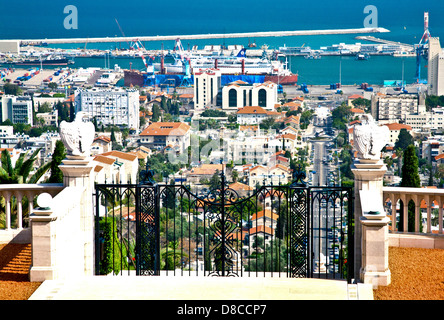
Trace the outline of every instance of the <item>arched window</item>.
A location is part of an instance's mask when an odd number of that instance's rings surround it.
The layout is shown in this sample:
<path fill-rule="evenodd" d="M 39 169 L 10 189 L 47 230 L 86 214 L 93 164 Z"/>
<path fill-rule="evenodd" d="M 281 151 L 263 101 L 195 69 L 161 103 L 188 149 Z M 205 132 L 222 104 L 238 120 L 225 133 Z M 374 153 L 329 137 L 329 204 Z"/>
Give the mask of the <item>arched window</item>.
<path fill-rule="evenodd" d="M 258 103 L 260 107 L 266 107 L 267 97 L 267 93 L 265 89 L 260 89 L 258 93 Z"/>
<path fill-rule="evenodd" d="M 237 91 L 234 89 L 230 89 L 229 92 L 229 107 L 237 107 Z"/>

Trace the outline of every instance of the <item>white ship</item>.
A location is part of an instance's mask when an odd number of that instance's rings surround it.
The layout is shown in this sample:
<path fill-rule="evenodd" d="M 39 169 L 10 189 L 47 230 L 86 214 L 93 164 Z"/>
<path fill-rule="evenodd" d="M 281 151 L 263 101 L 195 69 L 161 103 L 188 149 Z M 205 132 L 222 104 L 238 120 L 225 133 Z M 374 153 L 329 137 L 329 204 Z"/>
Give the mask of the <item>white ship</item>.
<path fill-rule="evenodd" d="M 194 70 L 202 69 L 215 68 L 221 70 L 222 74 L 261 74 L 285 76 L 291 75 L 291 72 L 287 68 L 285 64 L 278 60 L 270 60 L 264 55 L 260 58 L 252 58 L 246 56 L 246 49 L 242 48 L 236 56 L 213 55 L 209 56 L 201 56 L 180 50 L 170 56 L 175 60 L 170 63 L 164 63 L 164 73 L 172 73 L 185 74 L 190 73 Z M 154 72 L 160 72 L 162 67 L 161 63 L 154 63 Z"/>

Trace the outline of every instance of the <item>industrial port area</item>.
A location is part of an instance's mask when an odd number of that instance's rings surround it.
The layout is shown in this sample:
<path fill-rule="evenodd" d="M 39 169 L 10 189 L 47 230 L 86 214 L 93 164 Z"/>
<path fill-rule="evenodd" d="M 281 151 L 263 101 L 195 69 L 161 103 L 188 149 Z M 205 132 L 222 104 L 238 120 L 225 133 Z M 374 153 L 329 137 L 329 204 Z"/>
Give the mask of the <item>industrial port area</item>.
<path fill-rule="evenodd" d="M 163 49 L 163 41 L 160 49 L 146 49 L 140 38 L 131 38 L 126 49 L 118 48 L 111 50 L 87 49 L 87 41 L 84 48 L 70 49 L 62 49 L 50 46 L 51 42 L 22 40 L 18 41 L 0 41 L 0 78 L 5 82 L 11 82 L 28 88 L 44 89 L 48 83 L 55 82 L 60 86 L 95 85 L 85 78 L 85 74 L 93 73 L 97 70 L 105 70 L 113 75 L 114 84 L 124 78 L 124 85 L 183 87 L 192 86 L 193 71 L 210 68 L 221 69 L 222 74 L 234 76 L 244 75 L 243 81 L 250 76 L 250 81 L 258 80 L 253 76 L 262 76 L 262 80 L 275 82 L 282 86 L 291 86 L 290 92 L 298 83 L 298 75 L 292 73 L 288 65 L 288 59 L 297 55 L 306 59 L 320 59 L 324 56 L 350 56 L 358 60 L 366 60 L 372 56 L 415 57 L 424 55 L 423 48 L 413 45 L 398 43 L 366 35 L 354 38 L 367 43 L 343 44 L 335 44 L 314 49 L 307 46 L 269 48 L 266 44 L 259 47 L 252 41 L 245 45 L 206 45 L 200 48 L 196 45 L 183 48 L 180 37 L 175 39 L 173 49 Z M 111 61 L 125 61 L 125 66 L 111 65 Z M 302 94 L 308 94 L 308 88 L 302 84 L 299 88 Z M 89 61 L 94 67 L 78 66 L 83 61 Z M 53 43 L 61 43 L 68 40 L 57 39 Z M 372 84 L 373 89 L 383 84 Z M 367 89 L 359 87 L 355 90 Z M 135 67 L 137 64 L 143 68 Z"/>
<path fill-rule="evenodd" d="M 424 16 L 425 33 L 419 44 L 408 44 L 386 40 L 372 34 L 382 35 L 390 30 L 382 28 L 371 28 L 248 33 L 142 37 L 124 37 L 77 39 L 0 40 L 0 78 L 3 83 L 11 83 L 19 86 L 29 92 L 39 94 L 62 94 L 67 98 L 74 95 L 77 89 L 106 88 L 139 88 L 144 91 L 149 91 L 195 95 L 197 90 L 194 76 L 207 70 L 216 70 L 220 75 L 218 86 L 220 103 L 223 87 L 233 83 L 253 85 L 258 84 L 274 83 L 277 88 L 277 94 L 288 99 L 300 96 L 315 100 L 319 106 L 338 106 L 344 97 L 355 95 L 369 97 L 375 93 L 395 95 L 400 94 L 416 94 L 427 91 L 427 83 L 420 76 L 421 62 L 427 59 L 427 48 L 424 39 L 428 38 L 428 12 Z M 332 83 L 305 83 L 305 78 L 292 70 L 289 60 L 295 57 L 302 57 L 308 60 L 326 57 L 351 57 L 356 60 L 367 60 L 372 56 L 407 57 L 416 57 L 416 79 L 385 80 L 380 83 L 368 83 L 342 84 L 341 77 Z M 266 45 L 256 46 L 255 39 L 270 36 L 278 37 L 308 35 L 334 35 L 336 34 L 352 34 L 356 41 L 353 45 L 343 43 L 327 45 L 316 49 L 303 45 L 296 47 L 279 46 L 272 48 Z M 215 43 L 226 38 L 237 38 L 248 39 L 248 44 L 212 45 L 206 44 L 201 47 L 189 43 L 186 49 L 182 44 L 182 40 L 214 39 Z M 91 44 L 112 43 L 117 47 L 111 50 L 98 49 Z M 77 48 L 61 49 L 63 44 L 74 44 Z M 146 47 L 146 43 L 152 41 L 158 43 L 158 48 L 153 49 L 153 43 Z M 170 47 L 164 49 L 164 40 Z"/>

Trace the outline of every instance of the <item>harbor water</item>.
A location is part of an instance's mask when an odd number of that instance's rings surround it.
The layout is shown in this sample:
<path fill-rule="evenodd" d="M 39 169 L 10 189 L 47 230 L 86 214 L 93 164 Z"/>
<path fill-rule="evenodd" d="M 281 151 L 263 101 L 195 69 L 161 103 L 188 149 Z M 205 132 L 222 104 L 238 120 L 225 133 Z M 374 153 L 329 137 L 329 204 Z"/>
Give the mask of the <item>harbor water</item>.
<path fill-rule="evenodd" d="M 361 28 L 366 17 L 364 9 L 368 2 L 342 0 L 336 1 L 326 1 L 322 0 L 307 2 L 280 0 L 275 1 L 271 4 L 266 0 L 257 0 L 253 3 L 228 0 L 221 5 L 216 2 L 205 2 L 201 0 L 158 2 L 135 0 L 129 2 L 104 0 L 77 0 L 71 2 L 78 10 L 78 29 L 68 29 L 64 28 L 64 9 L 67 3 L 45 0 L 37 2 L 27 0 L 18 2 L 0 2 L 0 39 L 88 38 L 97 37 L 112 37 L 146 35 L 168 35 L 249 32 L 321 29 Z M 292 72 L 299 74 L 299 83 L 327 85 L 331 83 L 358 84 L 365 82 L 377 85 L 387 80 L 405 80 L 408 84 L 415 81 L 416 59 L 412 57 L 373 56 L 367 61 L 358 61 L 351 57 L 324 56 L 320 59 L 310 60 L 300 57 L 288 57 L 288 63 Z M 430 31 L 432 36 L 444 38 L 444 25 L 440 17 L 444 16 L 444 1 L 428 0 L 406 0 L 401 2 L 392 0 L 375 0 L 370 3 L 377 8 L 378 26 L 389 29 L 390 33 L 374 34 L 374 36 L 413 45 L 419 43 L 423 33 L 423 15 L 425 11 L 430 12 Z M 355 39 L 357 35 L 338 35 L 319 36 L 268 37 L 253 39 L 219 39 L 183 41 L 184 49 L 194 46 L 201 48 L 206 45 L 246 45 L 250 42 L 255 42 L 258 48 L 265 44 L 271 49 L 277 49 L 282 46 L 305 46 L 314 49 L 339 43 L 352 44 L 363 41 Z M 69 66 L 75 68 L 114 66 L 117 63 L 121 68 L 128 69 L 131 63 L 133 69 L 144 70 L 143 61 L 139 58 L 112 58 L 108 61 L 98 58 L 75 58 L 75 64 Z M 55 47 L 67 49 L 74 48 L 99 49 L 105 50 L 128 47 L 128 43 L 115 43 L 62 44 Z M 163 42 L 155 41 L 143 44 L 147 49 L 160 50 L 162 46 L 167 50 L 174 48 L 174 41 Z M 427 78 L 426 60 L 421 62 L 421 78 Z"/>

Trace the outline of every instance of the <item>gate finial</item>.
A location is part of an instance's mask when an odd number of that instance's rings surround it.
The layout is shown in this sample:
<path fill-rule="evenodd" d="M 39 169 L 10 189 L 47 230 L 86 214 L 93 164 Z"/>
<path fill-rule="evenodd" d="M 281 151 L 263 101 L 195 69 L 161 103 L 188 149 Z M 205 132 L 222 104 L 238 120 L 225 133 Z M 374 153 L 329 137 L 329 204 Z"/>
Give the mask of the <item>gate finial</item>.
<path fill-rule="evenodd" d="M 293 180 L 290 186 L 293 187 L 298 187 L 296 186 L 304 187 L 306 186 L 306 182 L 303 180 L 306 178 L 306 174 L 304 169 L 303 169 L 301 165 L 299 165 L 298 168 L 293 171 Z"/>
<path fill-rule="evenodd" d="M 154 177 L 154 170 L 150 170 L 147 162 L 145 170 L 143 170 L 141 171 L 139 176 L 140 180 L 139 184 L 151 185 L 151 186 L 156 184 L 156 182 L 153 177 Z"/>

